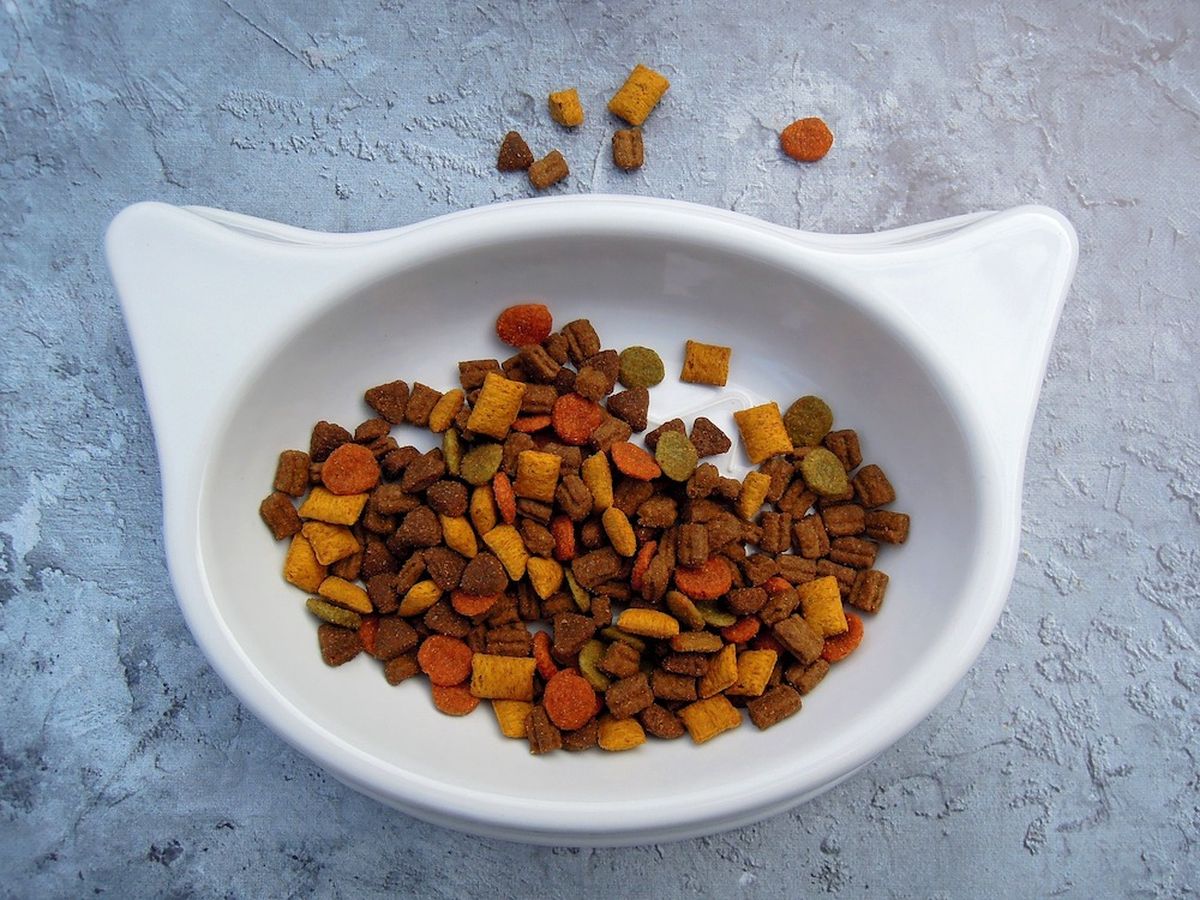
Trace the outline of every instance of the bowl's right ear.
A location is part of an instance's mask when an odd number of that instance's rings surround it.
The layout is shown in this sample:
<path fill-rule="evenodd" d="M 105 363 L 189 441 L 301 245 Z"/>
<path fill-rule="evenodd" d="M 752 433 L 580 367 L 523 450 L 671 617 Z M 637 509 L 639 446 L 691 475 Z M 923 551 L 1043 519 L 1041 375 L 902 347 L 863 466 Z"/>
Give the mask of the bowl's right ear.
<path fill-rule="evenodd" d="M 958 385 L 995 446 L 1012 486 L 1019 493 L 1027 442 L 1055 330 L 1077 262 L 1079 242 L 1071 225 L 1062 215 L 1047 207 L 1025 206 L 968 220 L 961 226 L 914 239 L 910 234 L 888 247 L 885 234 L 867 236 L 860 253 L 847 246 L 841 262 L 853 271 L 855 281 L 876 301 L 879 311 L 905 330 Z"/>

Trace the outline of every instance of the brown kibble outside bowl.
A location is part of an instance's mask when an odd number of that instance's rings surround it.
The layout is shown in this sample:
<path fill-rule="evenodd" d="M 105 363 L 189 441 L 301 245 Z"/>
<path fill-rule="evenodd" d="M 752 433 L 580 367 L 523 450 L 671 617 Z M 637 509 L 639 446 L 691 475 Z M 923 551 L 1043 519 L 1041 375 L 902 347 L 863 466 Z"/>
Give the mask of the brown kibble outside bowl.
<path fill-rule="evenodd" d="M 626 171 L 636 170 L 642 166 L 644 161 L 644 149 L 642 133 L 639 128 L 617 130 L 614 134 L 612 140 L 612 152 L 615 165 Z"/>
<path fill-rule="evenodd" d="M 807 117 L 793 122 L 781 132 L 780 143 L 783 150 L 789 157 L 802 162 L 814 162 L 823 158 L 833 145 L 833 134 L 823 120 L 817 117 Z"/>

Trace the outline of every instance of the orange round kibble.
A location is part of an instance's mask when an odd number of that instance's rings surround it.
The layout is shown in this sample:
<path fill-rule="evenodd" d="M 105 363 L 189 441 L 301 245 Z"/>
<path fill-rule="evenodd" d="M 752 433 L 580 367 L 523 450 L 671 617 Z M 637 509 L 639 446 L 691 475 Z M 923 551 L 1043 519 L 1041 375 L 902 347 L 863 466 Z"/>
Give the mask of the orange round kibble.
<path fill-rule="evenodd" d="M 845 633 L 826 639 L 822 653 L 823 659 L 829 662 L 836 662 L 842 660 L 857 648 L 861 643 L 864 632 L 862 619 L 853 613 L 847 612 L 846 617 L 848 629 Z"/>
<path fill-rule="evenodd" d="M 749 616 L 739 620 L 734 624 L 721 630 L 721 635 L 727 642 L 737 644 L 748 642 L 758 634 L 762 622 L 757 617 Z"/>
<path fill-rule="evenodd" d="M 462 683 L 470 676 L 473 653 L 469 646 L 461 640 L 443 635 L 434 634 L 425 639 L 418 650 L 417 660 L 420 667 L 434 685 L 448 686 Z"/>
<path fill-rule="evenodd" d="M 624 475 L 638 480 L 649 481 L 660 476 L 663 472 L 655 459 L 645 450 L 629 442 L 614 442 L 610 448 L 610 453 L 614 466 Z"/>
<path fill-rule="evenodd" d="M 674 573 L 675 586 L 683 593 L 694 600 L 715 600 L 727 593 L 732 585 L 732 573 L 729 565 L 722 557 L 710 557 L 705 563 L 696 567 L 677 567 Z"/>
<path fill-rule="evenodd" d="M 793 159 L 804 162 L 816 162 L 827 154 L 833 143 L 833 134 L 823 120 L 817 117 L 807 117 L 793 122 L 781 132 L 780 143 L 784 152 Z"/>
<path fill-rule="evenodd" d="M 555 401 L 552 410 L 552 424 L 555 432 L 564 443 L 576 446 L 585 444 L 603 421 L 603 411 L 599 405 L 574 392 L 560 397 Z"/>
<path fill-rule="evenodd" d="M 518 348 L 534 344 L 539 344 L 550 335 L 553 325 L 552 316 L 548 308 L 542 304 L 528 303 L 511 306 L 502 311 L 497 320 L 496 327 L 497 334 L 503 342 Z"/>
<path fill-rule="evenodd" d="M 472 712 L 479 704 L 479 699 L 472 695 L 466 683 L 446 686 L 434 684 L 432 688 L 432 699 L 436 708 L 444 714 L 452 716 L 465 716 Z"/>
<path fill-rule="evenodd" d="M 556 726 L 563 730 L 572 731 L 582 727 L 597 713 L 596 694 L 587 680 L 572 670 L 567 669 L 560 671 L 548 680 L 544 689 L 543 702 L 547 715 Z"/>
<path fill-rule="evenodd" d="M 330 492 L 339 495 L 359 494 L 369 491 L 377 485 L 380 477 L 380 467 L 371 451 L 363 445 L 351 443 L 344 443 L 335 449 L 324 462 L 321 468 L 321 478 L 324 485 Z"/>
<path fill-rule="evenodd" d="M 541 430 L 551 425 L 551 417 L 548 415 L 531 415 L 517 418 L 511 426 L 512 431 L 531 434 Z"/>

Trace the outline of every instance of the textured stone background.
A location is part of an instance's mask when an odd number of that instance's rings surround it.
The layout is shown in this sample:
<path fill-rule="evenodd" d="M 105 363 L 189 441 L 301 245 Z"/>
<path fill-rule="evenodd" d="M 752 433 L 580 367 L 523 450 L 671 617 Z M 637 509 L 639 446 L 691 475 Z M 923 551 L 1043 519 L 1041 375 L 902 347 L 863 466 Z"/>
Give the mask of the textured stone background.
<path fill-rule="evenodd" d="M 1194 1 L 966 4 L 814 2 L 481 3 L 430 6 L 393 0 L 301 4 L 272 0 L 5 0 L 0 23 L 0 459 L 0 895 L 331 895 L 404 891 L 442 897 L 494 891 L 533 895 L 957 895 L 1180 896 L 1200 889 L 1197 753 L 1200 619 L 1200 445 L 1196 305 L 1200 275 L 1200 9 Z M 178 615 L 162 560 L 158 474 L 137 375 L 99 247 L 112 214 L 137 199 L 207 204 L 328 230 L 388 227 L 527 193 L 523 180 L 492 171 L 496 136 L 515 124 L 539 147 L 560 144 L 575 167 L 565 191 L 619 191 L 692 200 L 818 230 L 868 230 L 1036 200 L 1060 208 L 1079 228 L 1083 256 L 1051 360 L 1029 458 L 1022 557 L 1007 613 L 975 668 L 931 718 L 852 781 L 793 813 L 714 839 L 624 850 L 543 850 L 467 838 L 393 813 L 339 786 L 249 718 L 209 670 Z M 661 67 L 675 84 L 651 122 L 647 168 L 627 177 L 606 162 L 609 128 L 599 104 L 635 59 Z M 823 164 L 801 169 L 777 155 L 774 132 L 793 117 L 814 112 L 830 120 L 838 143 Z M 560 135 L 541 110 L 547 89 L 578 83 L 593 114 L 578 134 Z"/>

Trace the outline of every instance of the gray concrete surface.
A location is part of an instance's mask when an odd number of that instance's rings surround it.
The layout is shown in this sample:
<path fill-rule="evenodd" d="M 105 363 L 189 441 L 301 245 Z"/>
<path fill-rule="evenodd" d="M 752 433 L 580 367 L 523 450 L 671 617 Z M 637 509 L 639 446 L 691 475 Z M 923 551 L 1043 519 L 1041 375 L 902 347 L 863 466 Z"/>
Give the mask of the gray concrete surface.
<path fill-rule="evenodd" d="M 0 281 L 0 890 L 3 896 L 295 895 L 766 896 L 1182 896 L 1200 889 L 1197 743 L 1200 621 L 1200 441 L 1196 308 L 1200 261 L 1200 7 L 1191 2 L 819 3 L 419 3 L 396 0 L 296 3 L 279 0 L 5 0 L 0 23 Z M 523 181 L 492 170 L 496 137 L 515 125 L 538 147 L 562 146 L 575 171 L 560 191 L 619 191 L 692 200 L 818 230 L 868 230 L 1031 201 L 1057 206 L 1079 228 L 1081 265 L 1056 342 L 1030 449 L 1022 556 L 1008 611 L 975 668 L 929 720 L 853 780 L 803 808 L 738 832 L 671 845 L 604 851 L 535 849 L 464 837 L 392 813 L 338 785 L 246 714 L 207 667 L 177 612 L 162 558 L 157 465 L 137 375 L 99 247 L 103 227 L 123 205 L 145 198 L 213 205 L 327 230 L 387 227 L 528 193 Z M 648 127 L 647 167 L 630 177 L 611 168 L 602 100 L 636 59 L 667 71 L 674 86 Z M 824 115 L 838 139 L 822 164 L 799 169 L 775 151 L 776 129 L 801 114 Z M 542 112 L 547 89 L 577 83 L 592 114 L 578 134 L 561 134 Z"/>

